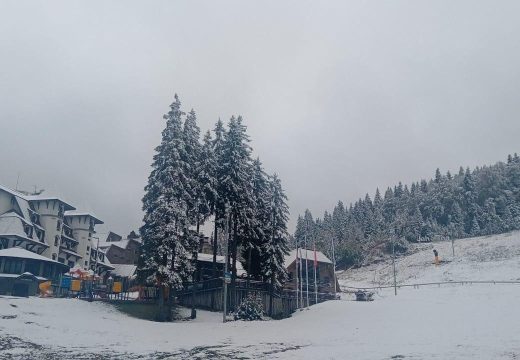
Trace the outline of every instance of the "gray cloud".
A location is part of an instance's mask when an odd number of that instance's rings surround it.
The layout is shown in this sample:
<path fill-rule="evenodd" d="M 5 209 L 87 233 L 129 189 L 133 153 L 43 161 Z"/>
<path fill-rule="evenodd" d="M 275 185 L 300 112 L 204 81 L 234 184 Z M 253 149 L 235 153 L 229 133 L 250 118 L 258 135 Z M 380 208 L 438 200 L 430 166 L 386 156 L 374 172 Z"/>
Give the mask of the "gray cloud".
<path fill-rule="evenodd" d="M 350 202 L 378 187 L 430 177 L 435 168 L 456 171 L 459 165 L 470 166 L 495 162 L 518 149 L 520 93 L 519 2 L 441 1 L 363 1 L 173 2 L 169 1 L 137 2 L 1 1 L 0 6 L 0 183 L 14 187 L 19 172 L 22 187 L 41 186 L 83 209 L 93 211 L 107 223 L 106 227 L 124 233 L 141 225 L 140 203 L 153 153 L 163 126 L 162 116 L 177 91 L 186 110 L 196 108 L 202 130 L 210 129 L 219 116 L 225 120 L 233 114 L 243 114 L 256 151 L 269 172 L 279 172 L 290 199 L 292 222 L 307 206 L 319 217 L 339 199 Z"/>

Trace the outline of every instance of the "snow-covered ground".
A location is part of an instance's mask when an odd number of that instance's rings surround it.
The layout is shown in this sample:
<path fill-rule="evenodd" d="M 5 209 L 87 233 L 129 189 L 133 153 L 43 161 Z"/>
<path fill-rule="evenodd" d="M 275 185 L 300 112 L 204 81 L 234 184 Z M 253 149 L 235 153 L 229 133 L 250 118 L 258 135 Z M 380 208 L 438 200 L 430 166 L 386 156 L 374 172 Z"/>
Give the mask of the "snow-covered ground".
<path fill-rule="evenodd" d="M 57 358 L 96 359 L 178 359 L 232 358 L 249 359 L 515 359 L 520 358 L 520 285 L 495 285 L 491 284 L 465 285 L 450 284 L 439 286 L 426 286 L 400 289 L 395 297 L 392 289 L 378 291 L 374 301 L 366 303 L 355 302 L 346 293 L 343 300 L 324 303 L 296 313 L 291 318 L 279 321 L 221 323 L 221 314 L 199 311 L 196 322 L 156 323 L 126 316 L 107 304 L 86 302 L 72 299 L 0 298 L 0 359 L 52 359 Z M 501 236 L 461 240 L 455 242 L 456 257 L 451 260 L 451 244 L 434 244 L 443 259 L 448 261 L 437 267 L 432 264 L 432 244 L 422 245 L 412 255 L 398 259 L 397 265 L 400 283 L 469 280 L 516 280 L 520 278 L 520 233 Z M 389 263 L 380 264 L 342 274 L 341 284 L 351 286 L 373 286 L 375 272 L 377 283 L 391 283 Z"/>

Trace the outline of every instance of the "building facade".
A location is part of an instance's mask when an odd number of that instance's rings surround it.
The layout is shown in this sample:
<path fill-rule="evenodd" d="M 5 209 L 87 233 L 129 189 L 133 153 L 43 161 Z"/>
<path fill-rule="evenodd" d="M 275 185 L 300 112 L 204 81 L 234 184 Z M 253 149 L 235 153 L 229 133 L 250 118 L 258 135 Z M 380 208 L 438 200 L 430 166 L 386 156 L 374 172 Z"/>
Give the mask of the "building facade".
<path fill-rule="evenodd" d="M 21 248 L 72 268 L 77 267 L 86 270 L 93 270 L 100 274 L 114 268 L 110 264 L 102 250 L 96 251 L 92 245 L 96 225 L 104 223 L 91 214 L 78 212 L 73 206 L 58 198 L 41 195 L 27 195 L 0 185 L 0 249 Z"/>
<path fill-rule="evenodd" d="M 132 231 L 124 240 L 122 236 L 112 232 L 98 236 L 100 240 L 99 244 L 99 248 L 104 251 L 111 264 L 120 264 L 137 265 L 140 253 L 141 243 L 141 238 Z"/>

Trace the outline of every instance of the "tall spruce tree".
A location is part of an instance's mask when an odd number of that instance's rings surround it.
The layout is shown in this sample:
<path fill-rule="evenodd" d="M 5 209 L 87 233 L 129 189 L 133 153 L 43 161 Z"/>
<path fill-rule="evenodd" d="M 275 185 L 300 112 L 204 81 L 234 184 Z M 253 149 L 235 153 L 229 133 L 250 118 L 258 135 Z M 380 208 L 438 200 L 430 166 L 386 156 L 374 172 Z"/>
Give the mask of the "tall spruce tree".
<path fill-rule="evenodd" d="M 213 278 L 217 278 L 217 269 L 216 262 L 218 246 L 218 239 L 219 233 L 224 231 L 225 223 L 226 200 L 224 195 L 223 180 L 225 176 L 224 169 L 224 153 L 226 130 L 223 123 L 220 118 L 219 118 L 213 131 L 214 133 L 214 138 L 212 144 L 213 159 L 215 165 L 214 174 L 213 174 L 215 181 L 215 197 L 212 205 L 214 218 L 213 243 Z"/>
<path fill-rule="evenodd" d="M 244 235 L 245 229 L 251 226 L 250 222 L 254 213 L 254 208 L 251 181 L 252 166 L 250 141 L 240 116 L 237 118 L 231 117 L 228 126 L 228 130 L 225 134 L 223 146 L 222 171 L 219 181 L 223 193 L 218 196 L 224 198 L 229 217 L 227 220 L 231 226 L 229 226 L 230 235 L 230 241 L 228 245 L 231 262 L 231 293 L 235 290 L 237 267 L 236 268 L 238 250 L 240 245 L 241 235 Z M 231 309 L 235 304 L 231 303 Z"/>
<path fill-rule="evenodd" d="M 262 267 L 264 277 L 270 282 L 270 307 L 272 316 L 272 308 L 274 291 L 282 287 L 287 278 L 287 270 L 284 263 L 285 259 L 289 252 L 287 224 L 289 216 L 289 209 L 287 203 L 287 198 L 282 188 L 281 181 L 275 173 L 270 182 L 270 190 L 269 188 L 270 197 L 269 212 L 271 217 L 267 231 L 267 240 L 263 245 L 262 253 L 263 257 L 263 262 Z"/>
<path fill-rule="evenodd" d="M 263 244 L 269 240 L 267 234 L 271 225 L 270 212 L 271 192 L 269 179 L 263 168 L 261 161 L 258 157 L 253 163 L 252 168 L 252 191 L 254 211 L 254 219 L 249 224 L 246 234 L 247 238 L 242 249 L 243 266 L 247 270 L 248 274 L 257 277 L 262 275 L 261 265 L 263 256 Z"/>
<path fill-rule="evenodd" d="M 188 213 L 191 191 L 191 185 L 188 175 L 184 172 L 186 167 L 183 161 L 183 155 L 185 148 L 182 131 L 182 118 L 183 113 L 180 108 L 180 102 L 176 94 L 175 99 L 170 106 L 171 110 L 163 117 L 166 121 L 166 126 L 162 133 L 162 142 L 156 149 L 148 182 L 143 199 L 144 223 L 140 230 L 143 239 L 142 258 L 140 272 L 150 280 L 154 280 L 161 285 L 160 290 L 165 286 L 172 288 L 180 288 L 184 282 L 190 279 L 192 272 L 192 266 L 190 261 L 193 245 L 188 235 L 190 223 Z M 160 321 L 167 318 L 161 307 L 158 316 Z"/>

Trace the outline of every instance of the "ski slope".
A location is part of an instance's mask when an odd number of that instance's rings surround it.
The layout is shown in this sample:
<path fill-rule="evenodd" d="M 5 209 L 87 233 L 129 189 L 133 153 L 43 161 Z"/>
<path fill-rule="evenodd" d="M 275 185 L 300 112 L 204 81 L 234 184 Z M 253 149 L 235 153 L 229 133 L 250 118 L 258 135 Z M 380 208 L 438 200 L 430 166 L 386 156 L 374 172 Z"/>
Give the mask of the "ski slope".
<path fill-rule="evenodd" d="M 52 359 L 56 358 L 103 359 L 336 359 L 520 359 L 520 285 L 479 284 L 471 285 L 448 284 L 440 286 L 422 286 L 418 288 L 400 288 L 396 297 L 392 289 L 378 290 L 373 302 L 354 302 L 347 293 L 341 301 L 331 301 L 295 313 L 293 317 L 279 321 L 221 323 L 221 314 L 200 311 L 198 320 L 175 323 L 157 323 L 128 317 L 106 304 L 85 302 L 72 299 L 0 298 L 0 359 Z M 399 258 L 397 264 L 399 283 L 470 280 L 515 280 L 520 278 L 520 233 L 492 237 L 460 240 L 455 242 L 455 259 L 448 258 L 452 244 L 433 244 L 446 262 L 439 266 L 433 266 L 432 244 L 421 244 L 412 255 Z M 370 286 L 374 284 L 374 272 L 378 284 L 392 283 L 390 261 L 341 274 L 342 286 Z"/>

